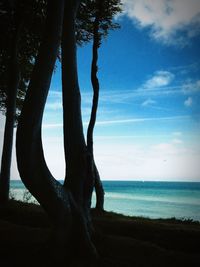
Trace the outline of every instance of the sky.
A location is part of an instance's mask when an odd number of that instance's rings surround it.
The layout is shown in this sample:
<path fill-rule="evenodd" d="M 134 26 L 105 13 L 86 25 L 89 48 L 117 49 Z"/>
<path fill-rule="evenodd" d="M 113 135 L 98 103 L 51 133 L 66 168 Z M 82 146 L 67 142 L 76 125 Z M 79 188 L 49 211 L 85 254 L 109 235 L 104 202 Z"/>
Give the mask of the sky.
<path fill-rule="evenodd" d="M 103 41 L 99 53 L 99 67 L 100 99 L 97 120 L 94 135 L 94 148 L 95 158 L 102 180 L 134 180 L 151 181 L 155 180 L 184 181 L 200 181 L 200 55 L 200 0 L 123 0 L 123 13 L 116 17 L 116 21 L 120 24 L 121 28 L 110 33 L 107 39 Z M 43 121 L 43 139 L 45 155 L 48 165 L 53 175 L 58 179 L 63 179 L 65 171 L 62 126 L 62 112 L 61 77 L 60 64 L 57 62 L 57 68 L 53 75 L 50 91 L 46 105 Z M 91 52 L 91 43 L 78 49 L 78 64 L 79 80 L 82 98 L 82 112 L 85 133 L 91 110 L 92 90 L 90 79 Z M 19 179 L 16 164 L 15 151 L 14 147 L 11 175 L 11 179 Z M 5 118 L 1 115 L 0 119 L 3 126 Z M 2 127 L 0 141 L 2 145 L 3 129 Z"/>

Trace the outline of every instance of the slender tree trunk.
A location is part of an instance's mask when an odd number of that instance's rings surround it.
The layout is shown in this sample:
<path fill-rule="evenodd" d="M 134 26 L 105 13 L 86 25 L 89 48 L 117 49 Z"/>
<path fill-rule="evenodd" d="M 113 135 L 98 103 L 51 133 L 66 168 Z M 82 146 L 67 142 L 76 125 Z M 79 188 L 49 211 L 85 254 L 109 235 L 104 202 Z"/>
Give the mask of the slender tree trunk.
<path fill-rule="evenodd" d="M 95 185 L 96 201 L 96 209 L 99 211 L 104 211 L 104 194 L 105 194 L 102 182 L 101 183 L 101 179 L 97 168 L 95 162 L 94 165 L 94 169 L 95 181 Z"/>
<path fill-rule="evenodd" d="M 94 187 L 95 185 L 96 199 L 96 209 L 101 210 L 105 209 L 104 208 L 104 191 L 103 187 L 98 170 L 96 166 L 94 158 L 93 143 L 93 136 L 94 128 L 96 121 L 97 110 L 98 106 L 99 96 L 99 81 L 97 76 L 98 68 L 98 49 L 100 45 L 99 26 L 99 16 L 101 5 L 102 4 L 98 3 L 99 10 L 97 10 L 97 12 L 96 17 L 94 22 L 93 39 L 92 57 L 91 74 L 91 78 L 93 89 L 93 96 L 92 109 L 88 128 L 87 135 L 87 145 L 88 151 L 90 155 L 91 165 L 92 167 L 91 172 L 94 178 L 95 182 Z"/>
<path fill-rule="evenodd" d="M 91 201 L 92 190 L 94 182 L 88 175 L 88 164 L 87 160 L 88 156 L 87 149 L 84 137 L 81 112 L 81 99 L 78 81 L 77 69 L 76 54 L 75 22 L 76 14 L 80 1 L 68 1 L 66 5 L 65 10 L 62 44 L 62 74 L 63 96 L 63 111 L 64 133 L 64 143 L 66 163 L 66 176 L 64 186 L 71 191 L 76 201 L 82 208 L 86 208 L 84 203 Z"/>
<path fill-rule="evenodd" d="M 18 45 L 21 26 L 21 23 L 17 23 L 15 28 L 13 30 L 13 36 L 11 39 L 11 52 L 9 61 L 8 72 L 9 73 L 8 80 L 7 96 L 6 105 L 6 120 L 4 134 L 4 138 L 2 155 L 1 162 L 0 185 L 0 203 L 4 203 L 8 201 L 9 197 L 10 177 L 10 171 L 12 155 L 13 135 L 15 118 L 16 106 L 16 99 L 17 91 L 19 83 L 19 77 L 18 52 Z"/>

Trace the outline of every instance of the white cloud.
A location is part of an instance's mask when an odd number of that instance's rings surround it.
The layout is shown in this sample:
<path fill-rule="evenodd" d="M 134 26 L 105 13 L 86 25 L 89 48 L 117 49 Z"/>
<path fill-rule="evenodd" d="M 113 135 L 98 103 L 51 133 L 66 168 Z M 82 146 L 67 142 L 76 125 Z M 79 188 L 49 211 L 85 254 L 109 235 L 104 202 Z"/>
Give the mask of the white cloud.
<path fill-rule="evenodd" d="M 143 102 L 142 105 L 144 107 L 150 106 L 156 104 L 156 101 L 151 99 L 152 98 L 149 98 Z"/>
<path fill-rule="evenodd" d="M 138 26 L 143 27 L 151 27 L 151 35 L 153 38 L 166 44 L 172 44 L 185 45 L 189 39 L 195 36 L 200 32 L 199 28 L 200 22 L 200 0 L 135 0 L 122 0 L 124 9 L 124 13 L 135 22 Z"/>
<path fill-rule="evenodd" d="M 166 86 L 170 84 L 174 78 L 174 74 L 168 71 L 156 71 L 154 75 L 151 78 L 147 80 L 143 86 L 143 88 L 147 89 L 151 89 L 158 88 Z"/>
<path fill-rule="evenodd" d="M 191 97 L 189 97 L 184 101 L 184 105 L 187 107 L 191 107 L 193 103 L 193 101 Z"/>

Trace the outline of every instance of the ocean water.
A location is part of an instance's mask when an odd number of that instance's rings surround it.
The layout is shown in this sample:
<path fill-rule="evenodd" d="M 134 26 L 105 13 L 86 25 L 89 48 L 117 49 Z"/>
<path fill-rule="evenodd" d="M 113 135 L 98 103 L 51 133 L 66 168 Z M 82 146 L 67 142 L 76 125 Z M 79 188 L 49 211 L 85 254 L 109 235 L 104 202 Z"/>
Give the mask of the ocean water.
<path fill-rule="evenodd" d="M 152 218 L 170 218 L 174 217 L 180 219 L 191 219 L 200 221 L 200 183 L 196 182 L 156 182 L 124 181 L 103 181 L 105 193 L 105 208 L 106 210 L 133 216 L 140 216 Z M 24 200 L 34 201 L 34 197 L 30 198 L 21 181 L 11 181 L 11 196 L 17 199 Z M 93 197 L 93 207 L 95 202 L 95 194 Z"/>

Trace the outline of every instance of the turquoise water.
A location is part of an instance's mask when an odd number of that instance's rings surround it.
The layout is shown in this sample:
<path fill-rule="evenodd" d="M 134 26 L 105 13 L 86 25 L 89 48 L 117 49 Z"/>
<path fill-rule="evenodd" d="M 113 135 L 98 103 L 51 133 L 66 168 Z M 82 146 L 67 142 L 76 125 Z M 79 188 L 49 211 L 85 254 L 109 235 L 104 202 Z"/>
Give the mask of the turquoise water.
<path fill-rule="evenodd" d="M 152 218 L 168 218 L 175 217 L 181 219 L 187 219 L 200 220 L 200 183 L 194 182 L 155 182 L 121 181 L 104 181 L 103 183 L 105 191 L 105 209 L 109 211 L 113 211 L 127 215 L 142 216 Z M 21 181 L 11 181 L 11 191 L 16 199 L 23 199 L 24 191 L 25 189 Z M 95 202 L 95 196 L 93 196 L 93 206 Z"/>

